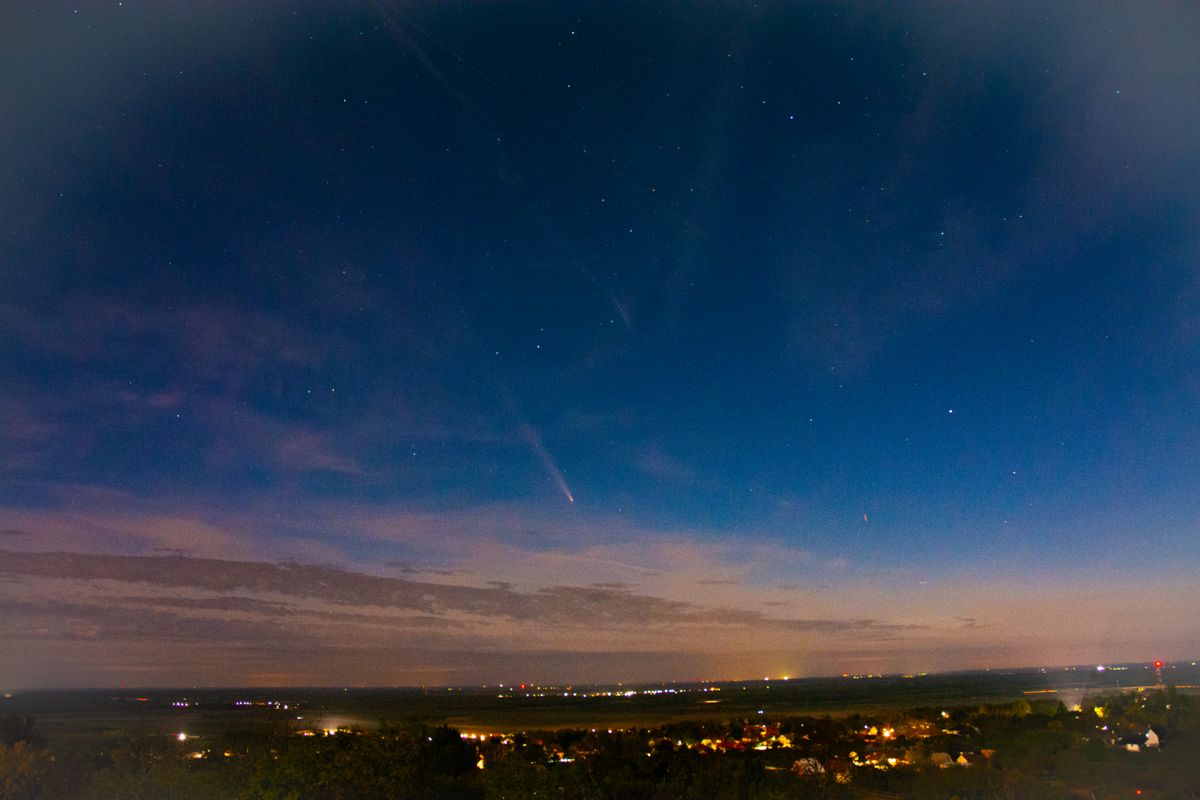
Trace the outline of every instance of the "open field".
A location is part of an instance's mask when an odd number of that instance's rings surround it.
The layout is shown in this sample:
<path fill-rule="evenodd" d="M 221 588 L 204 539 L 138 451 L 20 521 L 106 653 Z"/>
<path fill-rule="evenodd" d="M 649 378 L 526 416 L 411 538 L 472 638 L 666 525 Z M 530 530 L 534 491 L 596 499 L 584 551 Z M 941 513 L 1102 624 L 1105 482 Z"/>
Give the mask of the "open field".
<path fill-rule="evenodd" d="M 850 713 L 883 713 L 926 706 L 996 703 L 1022 698 L 1060 699 L 1070 707 L 1086 695 L 1156 685 L 1154 668 L 1140 665 L 1114 665 L 1101 672 L 1092 667 L 1038 668 L 905 676 L 872 676 L 629 686 L 481 687 L 430 688 L 178 689 L 35 691 L 14 693 L 0 701 L 0 713 L 33 715 L 42 734 L 52 739 L 121 731 L 178 731 L 200 734 L 232 727 L 373 727 L 381 721 L 416 721 L 481 732 L 594 727 L 615 728 L 642 727 L 674 721 L 793 715 L 842 715 Z M 1200 682 L 1200 669 L 1189 661 L 1165 666 L 1163 680 L 1191 692 Z"/>

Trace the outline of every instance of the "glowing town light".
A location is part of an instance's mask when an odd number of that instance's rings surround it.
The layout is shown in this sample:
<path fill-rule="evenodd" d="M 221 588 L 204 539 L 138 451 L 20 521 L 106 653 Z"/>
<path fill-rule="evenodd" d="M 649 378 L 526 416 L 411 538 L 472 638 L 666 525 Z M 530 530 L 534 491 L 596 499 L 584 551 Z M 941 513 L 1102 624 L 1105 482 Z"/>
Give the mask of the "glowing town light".
<path fill-rule="evenodd" d="M 184 742 L 189 738 L 185 732 L 179 732 L 177 735 L 177 741 Z"/>

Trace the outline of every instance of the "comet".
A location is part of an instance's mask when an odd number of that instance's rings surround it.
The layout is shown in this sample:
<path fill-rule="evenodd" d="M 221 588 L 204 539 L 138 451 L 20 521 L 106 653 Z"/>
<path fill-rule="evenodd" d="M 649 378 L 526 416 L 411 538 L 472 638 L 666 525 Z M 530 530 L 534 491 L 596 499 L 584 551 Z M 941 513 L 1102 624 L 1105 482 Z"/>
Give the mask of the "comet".
<path fill-rule="evenodd" d="M 526 439 L 535 455 L 542 464 L 553 481 L 570 504 L 575 502 L 573 494 L 570 488 L 552 456 L 542 443 L 540 436 L 532 426 L 523 422 L 520 427 L 522 436 Z"/>

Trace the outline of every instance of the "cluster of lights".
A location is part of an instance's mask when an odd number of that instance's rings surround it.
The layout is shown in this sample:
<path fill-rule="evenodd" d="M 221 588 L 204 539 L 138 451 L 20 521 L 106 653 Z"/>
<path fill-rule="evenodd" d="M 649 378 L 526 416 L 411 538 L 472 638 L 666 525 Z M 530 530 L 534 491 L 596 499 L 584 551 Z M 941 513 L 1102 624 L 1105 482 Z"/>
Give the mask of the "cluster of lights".
<path fill-rule="evenodd" d="M 860 767 L 869 766 L 882 770 L 897 766 L 899 764 L 906 764 L 910 763 L 907 759 L 903 759 L 895 757 L 888 757 L 881 759 L 874 756 L 865 756 L 860 758 L 856 752 L 851 752 L 850 757 L 853 764 Z"/>
<path fill-rule="evenodd" d="M 254 706 L 271 708 L 275 710 L 289 710 L 291 704 L 280 701 L 269 700 L 263 701 L 238 700 L 232 704 L 236 707 L 249 707 Z"/>
<path fill-rule="evenodd" d="M 313 737 L 319 734 L 327 736 L 334 736 L 340 734 L 352 733 L 351 729 L 344 727 L 328 727 L 317 730 L 309 729 L 303 729 L 296 731 L 296 734 L 303 737 Z"/>
<path fill-rule="evenodd" d="M 637 696 L 646 696 L 721 692 L 720 687 L 705 687 L 696 689 L 676 688 L 663 688 L 632 690 L 574 691 L 558 691 L 556 687 L 549 687 L 555 690 L 541 690 L 543 687 L 535 687 L 535 691 L 523 692 L 520 696 L 528 698 L 560 697 L 567 698 L 627 698 Z M 518 696 L 512 691 L 495 695 L 501 699 L 508 699 Z"/>
<path fill-rule="evenodd" d="M 205 759 L 211 756 L 211 751 L 206 750 L 204 751 L 195 751 L 189 754 L 188 757 L 194 760 L 200 760 Z M 231 758 L 235 754 L 231 751 L 223 751 L 222 756 L 226 758 Z"/>

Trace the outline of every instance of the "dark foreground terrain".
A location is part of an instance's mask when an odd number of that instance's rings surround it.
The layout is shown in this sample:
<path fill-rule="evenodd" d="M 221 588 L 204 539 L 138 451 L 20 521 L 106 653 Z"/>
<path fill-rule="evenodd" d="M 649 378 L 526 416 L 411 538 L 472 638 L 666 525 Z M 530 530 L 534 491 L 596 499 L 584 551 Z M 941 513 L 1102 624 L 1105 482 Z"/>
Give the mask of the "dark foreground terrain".
<path fill-rule="evenodd" d="M 1189 663 L 1167 666 L 1161 675 L 1141 665 L 975 673 L 626 687 L 488 687 L 430 690 L 218 690 L 31 692 L 7 695 L 0 705 L 0 799 L 239 798 L 246 800 L 345 800 L 373 798 L 794 798 L 818 797 L 1007 798 L 1200 798 L 1200 698 L 1193 696 L 1197 669 Z"/>

